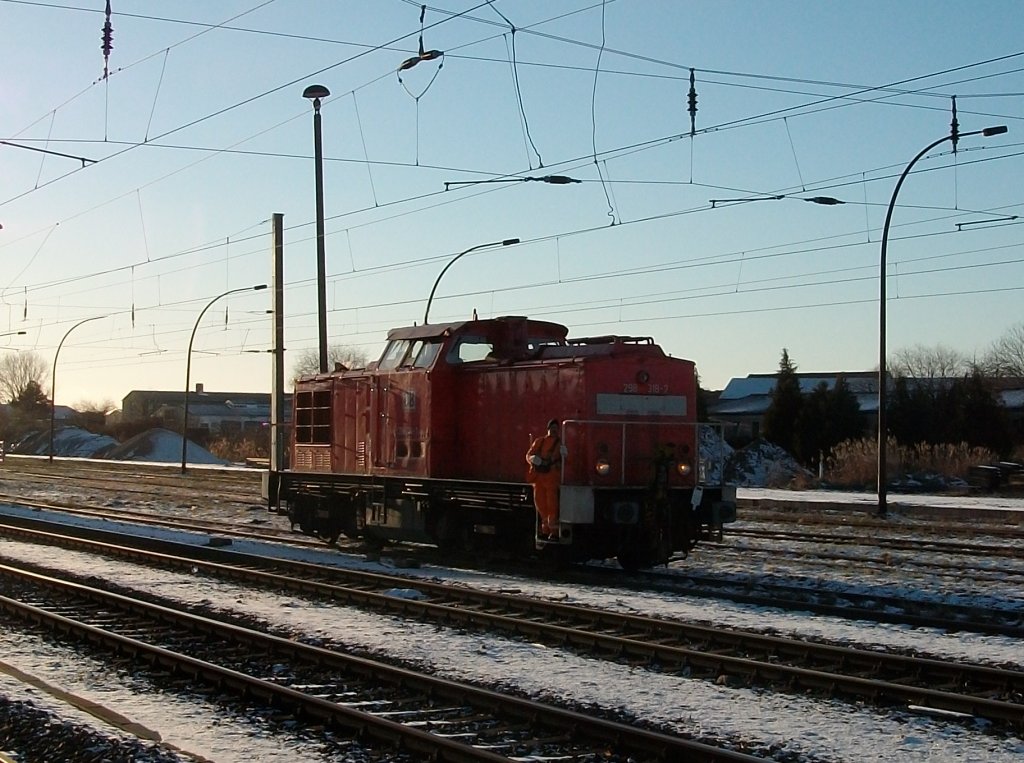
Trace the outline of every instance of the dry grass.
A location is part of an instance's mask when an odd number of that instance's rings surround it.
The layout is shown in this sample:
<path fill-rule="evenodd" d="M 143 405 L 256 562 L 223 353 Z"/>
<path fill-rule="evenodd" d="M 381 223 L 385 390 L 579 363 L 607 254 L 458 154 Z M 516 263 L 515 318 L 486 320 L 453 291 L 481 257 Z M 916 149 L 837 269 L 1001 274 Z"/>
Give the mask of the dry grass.
<path fill-rule="evenodd" d="M 210 442 L 207 446 L 207 450 L 214 455 L 233 463 L 243 463 L 247 457 L 268 457 L 268 449 L 265 443 L 251 438 L 227 437 L 221 437 Z"/>
<path fill-rule="evenodd" d="M 969 446 L 965 443 L 931 445 L 922 443 L 910 446 L 901 445 L 891 437 L 886 445 L 886 473 L 890 479 L 904 475 L 940 475 L 946 477 L 966 478 L 971 465 L 993 463 L 999 460 L 997 455 L 988 449 Z M 825 479 L 834 485 L 848 487 L 862 487 L 876 483 L 878 452 L 876 440 L 862 439 L 853 441 L 846 441 L 836 446 L 826 463 Z"/>

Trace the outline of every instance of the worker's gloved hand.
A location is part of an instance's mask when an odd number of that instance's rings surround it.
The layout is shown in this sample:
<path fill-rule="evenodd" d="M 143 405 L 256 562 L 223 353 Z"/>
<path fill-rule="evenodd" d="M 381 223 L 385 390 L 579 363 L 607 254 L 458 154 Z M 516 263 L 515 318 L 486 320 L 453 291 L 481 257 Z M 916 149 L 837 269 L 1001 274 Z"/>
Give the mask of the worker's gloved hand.
<path fill-rule="evenodd" d="M 543 463 L 543 459 L 538 455 L 534 455 L 530 457 L 530 463 L 535 466 L 539 466 Z"/>
<path fill-rule="evenodd" d="M 568 453 L 568 449 L 565 445 L 561 445 L 560 448 L 560 454 L 563 459 L 567 457 Z"/>

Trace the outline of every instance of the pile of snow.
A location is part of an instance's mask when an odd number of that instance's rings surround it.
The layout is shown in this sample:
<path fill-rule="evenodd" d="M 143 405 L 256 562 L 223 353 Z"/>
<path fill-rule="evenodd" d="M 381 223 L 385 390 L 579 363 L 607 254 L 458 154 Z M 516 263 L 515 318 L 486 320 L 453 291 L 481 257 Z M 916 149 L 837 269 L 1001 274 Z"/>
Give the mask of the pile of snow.
<path fill-rule="evenodd" d="M 722 483 L 722 476 L 734 452 L 733 448 L 725 441 L 719 428 L 705 424 L 701 424 L 698 431 L 699 443 L 699 451 L 703 468 L 702 481 L 710 485 Z"/>
<path fill-rule="evenodd" d="M 53 455 L 71 457 L 96 458 L 104 458 L 108 452 L 118 445 L 118 441 L 106 435 L 99 435 L 74 426 L 63 426 L 54 432 L 53 445 Z M 12 447 L 11 452 L 26 455 L 49 455 L 50 449 L 49 430 L 30 434 Z"/>
<path fill-rule="evenodd" d="M 55 456 L 176 463 L 180 462 L 182 453 L 182 439 L 180 434 L 159 428 L 146 431 L 122 443 L 109 436 L 92 433 L 78 427 L 63 426 L 54 433 L 53 450 Z M 23 455 L 49 455 L 49 430 L 30 434 L 12 447 L 10 452 Z M 230 463 L 219 458 L 192 441 L 187 441 L 187 462 L 194 464 L 209 464 L 223 465 Z"/>
<path fill-rule="evenodd" d="M 107 453 L 104 457 L 119 460 L 131 460 L 170 463 L 180 462 L 182 454 L 182 439 L 180 434 L 165 429 L 155 428 L 141 433 L 119 445 Z M 225 465 L 229 462 L 219 458 L 192 441 L 187 441 L 186 459 L 188 463 Z"/>
<path fill-rule="evenodd" d="M 804 468 L 784 449 L 772 443 L 759 440 L 739 450 L 735 449 L 726 442 L 717 427 L 701 424 L 699 432 L 701 458 L 704 470 L 701 480 L 710 485 L 721 483 L 746 487 L 789 487 L 797 476 L 811 478 L 811 473 Z"/>
<path fill-rule="evenodd" d="M 734 451 L 726 463 L 725 482 L 743 487 L 789 487 L 796 477 L 813 479 L 812 473 L 803 467 L 784 449 L 770 442 L 759 440 L 739 450 Z"/>

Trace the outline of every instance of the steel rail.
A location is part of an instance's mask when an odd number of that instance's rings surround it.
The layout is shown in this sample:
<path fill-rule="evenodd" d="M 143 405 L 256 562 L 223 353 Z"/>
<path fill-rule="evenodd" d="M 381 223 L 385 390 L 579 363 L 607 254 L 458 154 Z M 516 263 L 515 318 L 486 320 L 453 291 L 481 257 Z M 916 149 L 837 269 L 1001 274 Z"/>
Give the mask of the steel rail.
<path fill-rule="evenodd" d="M 837 692 L 881 702 L 927 705 L 937 709 L 970 714 L 1024 728 L 1024 705 L 992 696 L 1024 697 L 1024 672 L 856 649 L 589 608 L 508 594 L 458 587 L 422 580 L 266 558 L 215 549 L 188 548 L 188 556 L 148 552 L 154 560 L 177 569 L 201 569 L 212 575 L 323 596 L 347 604 L 448 624 L 467 625 L 522 635 L 615 657 L 626 657 L 659 664 L 663 670 L 698 669 L 715 680 L 724 674 L 750 682 Z M 385 592 L 396 587 L 414 588 L 429 599 L 398 598 Z M 140 553 L 136 548 L 93 546 L 106 553 L 131 556 Z M 959 692 L 932 689 L 929 685 L 966 687 Z M 917 677 L 918 684 L 896 681 L 897 677 Z M 287 575 L 261 570 L 267 567 L 289 571 Z M 865 678 L 862 674 L 876 674 L 884 678 Z M 748 656 L 753 653 L 762 655 L 761 660 Z M 782 659 L 799 664 L 779 664 Z"/>
<path fill-rule="evenodd" d="M 653 755 L 657 760 L 670 761 L 697 759 L 727 763 L 755 763 L 764 759 L 686 739 L 587 716 L 580 713 L 428 675 L 280 637 L 57 578 L 0 564 L 0 574 L 59 591 L 62 597 L 76 595 L 101 604 L 181 627 L 183 631 L 208 633 L 227 642 L 240 642 L 278 658 L 283 654 L 324 667 L 387 680 L 391 684 L 422 691 L 425 696 L 443 696 L 547 729 L 551 733 L 586 739 L 615 747 L 619 753 Z M 250 696 L 302 707 L 313 717 L 334 722 L 389 744 L 399 740 L 413 750 L 433 756 L 431 760 L 507 762 L 509 758 L 450 739 L 245 674 L 87 624 L 37 606 L 0 595 L 0 608 L 33 622 L 46 623 L 62 631 L 77 634 L 94 643 L 108 643 L 123 652 L 145 655 L 153 664 L 205 677 L 227 687 L 237 687 Z"/>
<path fill-rule="evenodd" d="M 723 599 L 739 603 L 783 609 L 805 611 L 842 618 L 947 629 L 955 625 L 959 630 L 1024 639 L 1024 623 L 1012 624 L 1013 611 L 884 596 L 880 594 L 819 589 L 775 583 L 751 585 L 749 581 L 691 574 L 685 576 L 686 587 L 679 586 L 680 576 L 650 571 L 636 573 L 630 578 L 623 578 L 621 571 L 596 568 L 583 572 L 572 570 L 559 574 L 561 582 L 592 585 L 594 576 L 603 575 L 614 578 L 615 585 L 634 587 L 638 576 L 653 583 L 653 589 L 687 596 Z M 223 539 L 239 538 L 318 548 L 322 548 L 322 543 L 302 536 L 272 535 L 216 525 L 157 518 L 138 522 L 188 531 L 213 532 Z M 0 527 L 37 527 L 48 533 L 64 524 L 33 518 L 0 516 Z M 115 543 L 126 543 L 127 535 L 76 527 L 77 537 L 115 538 Z M 410 552 L 413 557 L 431 560 L 437 555 L 430 548 L 419 548 Z M 143 541 L 132 539 L 130 543 L 155 548 L 161 542 L 151 539 Z M 23 500 L 22 504 L 64 511 L 72 510 Z M 107 511 L 98 511 L 106 519 L 117 519 Z M 520 566 L 513 571 L 522 575 L 524 569 Z M 348 576 L 370 573 L 351 571 Z M 1003 614 L 1002 621 L 992 616 Z"/>
<path fill-rule="evenodd" d="M 925 551 L 941 553 L 973 553 L 991 556 L 1017 558 L 1024 559 L 1024 546 L 1016 547 L 1004 545 L 976 544 L 943 540 L 890 538 L 873 536 L 869 537 L 853 535 L 845 535 L 841 536 L 797 531 L 754 528 L 730 528 L 730 537 L 749 537 L 763 539 L 780 539 L 791 541 L 840 545 L 857 545 L 900 550 Z"/>

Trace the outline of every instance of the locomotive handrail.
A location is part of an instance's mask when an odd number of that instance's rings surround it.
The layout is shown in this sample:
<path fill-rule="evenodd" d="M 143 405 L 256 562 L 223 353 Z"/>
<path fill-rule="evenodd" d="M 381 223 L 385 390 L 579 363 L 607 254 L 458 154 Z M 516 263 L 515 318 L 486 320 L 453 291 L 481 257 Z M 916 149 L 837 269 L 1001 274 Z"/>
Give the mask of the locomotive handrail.
<path fill-rule="evenodd" d="M 565 344 L 572 345 L 601 344 L 619 343 L 654 344 L 653 337 L 622 336 L 616 335 L 603 335 L 605 336 L 587 337 L 576 339 L 567 339 Z"/>

